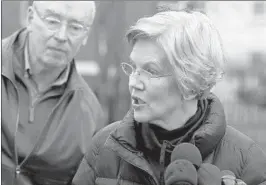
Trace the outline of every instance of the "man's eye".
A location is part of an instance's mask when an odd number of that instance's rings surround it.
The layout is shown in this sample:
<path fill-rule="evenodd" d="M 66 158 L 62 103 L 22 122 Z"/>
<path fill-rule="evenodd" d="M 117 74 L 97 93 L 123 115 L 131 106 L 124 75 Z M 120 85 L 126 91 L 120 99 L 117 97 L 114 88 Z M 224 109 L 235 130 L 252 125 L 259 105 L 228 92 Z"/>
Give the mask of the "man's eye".
<path fill-rule="evenodd" d="M 73 24 L 69 25 L 72 30 L 77 31 L 81 31 L 83 28 L 83 26 L 81 25 L 80 25 Z"/>
<path fill-rule="evenodd" d="M 49 17 L 48 17 L 45 19 L 48 24 L 55 25 L 60 24 L 60 21 L 57 19 Z"/>

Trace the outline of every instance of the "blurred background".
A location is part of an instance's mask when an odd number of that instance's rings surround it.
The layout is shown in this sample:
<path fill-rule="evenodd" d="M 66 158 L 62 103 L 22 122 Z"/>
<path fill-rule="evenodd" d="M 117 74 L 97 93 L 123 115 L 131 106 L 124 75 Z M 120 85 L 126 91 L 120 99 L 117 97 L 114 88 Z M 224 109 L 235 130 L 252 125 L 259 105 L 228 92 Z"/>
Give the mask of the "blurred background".
<path fill-rule="evenodd" d="M 98 98 L 105 112 L 105 125 L 117 120 L 121 120 L 128 110 L 130 105 L 130 97 L 128 89 L 128 78 L 125 76 L 120 68 L 120 63 L 126 60 L 129 55 L 131 49 L 127 43 L 124 36 L 127 29 L 139 19 L 144 16 L 149 16 L 159 11 L 161 6 L 168 6 L 174 9 L 181 9 L 186 8 L 199 9 L 205 12 L 212 20 L 220 32 L 223 42 L 227 59 L 225 78 L 212 90 L 220 99 L 224 106 L 228 124 L 236 128 L 252 138 L 266 151 L 266 35 L 266 1 L 172 1 L 122 1 L 118 2 L 114 1 L 98 1 L 96 17 L 87 45 L 83 47 L 76 58 L 78 70 L 93 90 Z M 32 1 L 2 1 L 2 39 L 26 24 L 25 17 L 27 11 L 27 7 L 32 4 Z"/>

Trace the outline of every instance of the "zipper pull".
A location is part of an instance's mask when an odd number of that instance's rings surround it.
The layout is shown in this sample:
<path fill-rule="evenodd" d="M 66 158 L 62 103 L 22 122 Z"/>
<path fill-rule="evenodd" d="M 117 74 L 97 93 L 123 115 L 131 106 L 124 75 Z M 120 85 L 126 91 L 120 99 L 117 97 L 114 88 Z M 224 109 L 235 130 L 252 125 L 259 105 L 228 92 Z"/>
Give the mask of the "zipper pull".
<path fill-rule="evenodd" d="M 39 100 L 40 95 L 39 92 L 33 100 L 32 99 L 31 105 L 29 111 L 29 123 L 33 123 L 34 119 L 35 115 L 34 117 L 35 109 L 35 107 L 37 104 Z"/>
<path fill-rule="evenodd" d="M 15 172 L 15 176 L 18 177 L 20 175 L 21 171 L 19 164 L 18 166 L 16 166 Z"/>
<path fill-rule="evenodd" d="M 29 123 L 33 123 L 34 119 L 34 107 L 32 106 L 30 106 L 29 115 Z"/>

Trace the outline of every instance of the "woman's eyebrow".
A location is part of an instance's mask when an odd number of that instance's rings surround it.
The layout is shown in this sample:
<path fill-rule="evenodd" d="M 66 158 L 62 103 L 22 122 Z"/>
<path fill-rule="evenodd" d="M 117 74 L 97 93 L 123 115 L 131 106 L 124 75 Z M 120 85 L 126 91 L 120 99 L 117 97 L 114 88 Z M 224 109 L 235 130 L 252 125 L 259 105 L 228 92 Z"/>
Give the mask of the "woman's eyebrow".
<path fill-rule="evenodd" d="M 143 66 L 144 67 L 155 67 L 159 69 L 157 70 L 162 70 L 162 68 L 158 62 L 154 61 L 150 61 L 146 62 Z"/>
<path fill-rule="evenodd" d="M 134 59 L 133 61 L 131 57 L 129 57 L 126 59 L 127 63 L 134 64 L 135 64 Z"/>
<path fill-rule="evenodd" d="M 164 70 L 164 68 L 162 67 L 160 62 L 152 57 L 150 59 L 150 57 L 146 59 L 145 58 L 145 62 L 143 61 L 141 61 L 140 66 L 140 67 L 144 68 L 143 67 L 155 66 L 154 67 L 158 68 L 158 70 Z M 130 57 L 128 57 L 128 63 L 134 65 L 136 65 L 136 62 Z"/>
<path fill-rule="evenodd" d="M 159 69 L 162 69 L 159 62 L 155 60 L 148 59 L 144 62 L 142 62 L 144 61 L 140 62 L 141 67 L 147 67 L 152 66 L 159 67 Z M 128 62 L 130 64 L 136 65 L 136 62 L 129 57 Z"/>

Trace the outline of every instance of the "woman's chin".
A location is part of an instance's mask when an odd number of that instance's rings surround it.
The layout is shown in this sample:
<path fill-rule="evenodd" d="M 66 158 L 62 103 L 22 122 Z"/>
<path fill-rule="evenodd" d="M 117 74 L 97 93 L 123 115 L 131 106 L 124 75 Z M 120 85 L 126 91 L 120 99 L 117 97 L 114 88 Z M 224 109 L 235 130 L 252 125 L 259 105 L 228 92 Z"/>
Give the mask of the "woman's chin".
<path fill-rule="evenodd" d="M 176 128 L 172 128 L 168 126 L 170 125 L 165 125 L 165 123 L 163 121 L 159 120 L 154 117 L 147 114 L 145 114 L 139 111 L 134 111 L 134 120 L 140 123 L 149 123 L 149 124 L 157 126 L 166 130 L 170 130 L 169 131 L 174 129 Z"/>
<path fill-rule="evenodd" d="M 145 114 L 142 113 L 138 111 L 134 111 L 134 119 L 135 121 L 143 123 L 148 122 L 150 121 L 149 117 Z"/>

